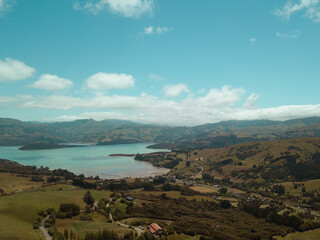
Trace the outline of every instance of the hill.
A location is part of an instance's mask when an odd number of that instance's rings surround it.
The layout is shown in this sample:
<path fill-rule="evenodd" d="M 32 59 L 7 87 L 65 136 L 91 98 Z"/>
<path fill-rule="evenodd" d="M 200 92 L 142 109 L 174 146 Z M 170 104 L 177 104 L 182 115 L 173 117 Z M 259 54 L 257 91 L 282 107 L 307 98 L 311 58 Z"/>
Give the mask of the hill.
<path fill-rule="evenodd" d="M 25 122 L 14 119 L 4 118 L 0 118 L 0 145 L 12 146 L 15 145 L 23 145 L 35 142 L 48 142 L 52 144 L 63 143 L 86 143 L 90 142 L 102 145 L 148 142 L 161 143 L 152 147 L 157 148 L 183 149 L 190 148 L 215 148 L 228 146 L 236 144 L 261 140 L 268 140 L 306 136 L 320 136 L 320 118 L 315 117 L 285 121 L 256 120 L 252 121 L 240 121 L 234 120 L 202 125 L 193 127 L 174 127 L 154 125 L 142 124 L 121 120 L 111 120 L 97 121 L 90 119 L 67 122 L 51 123 Z"/>
<path fill-rule="evenodd" d="M 320 175 L 320 138 L 295 138 L 293 139 L 288 139 L 268 141 L 261 141 L 250 143 L 241 144 L 219 149 L 213 149 L 195 150 L 196 154 L 191 157 L 192 159 L 201 158 L 207 159 L 203 164 L 205 168 L 205 172 L 216 176 L 227 177 L 236 181 L 253 181 L 264 182 L 285 181 L 304 180 L 317 179 Z"/>

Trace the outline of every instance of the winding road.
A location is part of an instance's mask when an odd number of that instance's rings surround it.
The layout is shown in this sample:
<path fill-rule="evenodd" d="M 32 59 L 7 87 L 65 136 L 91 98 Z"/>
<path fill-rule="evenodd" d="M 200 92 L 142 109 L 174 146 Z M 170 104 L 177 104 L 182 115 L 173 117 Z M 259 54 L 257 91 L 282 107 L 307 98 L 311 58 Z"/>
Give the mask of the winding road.
<path fill-rule="evenodd" d="M 41 221 L 40 228 L 40 229 L 44 235 L 46 239 L 47 240 L 52 240 L 51 236 L 50 236 L 44 226 L 46 221 L 50 218 L 50 215 L 48 215 Z"/>
<path fill-rule="evenodd" d="M 112 213 L 110 210 L 109 217 L 112 221 L 112 222 L 122 226 L 125 227 L 130 228 L 130 226 L 121 222 L 117 221 L 114 221 L 112 214 Z M 133 230 L 136 230 L 138 236 L 139 236 L 145 231 L 137 227 L 131 226 L 135 229 Z M 109 201 L 106 205 L 106 207 L 109 207 L 109 205 L 112 200 L 112 199 L 111 197 Z"/>
<path fill-rule="evenodd" d="M 202 165 L 198 163 L 194 163 L 194 165 L 201 169 L 200 172 L 199 172 L 196 174 L 191 177 L 194 178 L 195 178 L 203 173 L 204 169 Z"/>

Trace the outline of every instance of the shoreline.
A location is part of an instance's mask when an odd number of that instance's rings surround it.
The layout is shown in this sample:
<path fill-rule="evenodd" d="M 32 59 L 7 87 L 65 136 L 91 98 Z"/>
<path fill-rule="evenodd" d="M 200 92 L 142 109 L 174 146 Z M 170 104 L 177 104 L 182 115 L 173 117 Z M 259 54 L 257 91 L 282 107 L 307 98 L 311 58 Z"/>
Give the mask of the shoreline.
<path fill-rule="evenodd" d="M 97 150 L 90 150 L 88 156 L 91 156 L 90 152 L 93 152 L 92 159 L 90 157 L 85 161 L 86 163 L 82 164 L 86 157 L 82 159 L 79 154 L 75 154 L 75 159 L 69 159 L 70 157 L 65 158 L 71 161 L 79 161 L 80 166 L 76 167 L 70 164 L 64 165 L 64 162 L 54 164 L 50 164 L 50 162 L 46 161 L 42 163 L 42 155 L 44 156 L 48 153 L 49 154 L 55 153 L 53 159 L 59 156 L 60 152 L 49 152 L 55 149 L 43 149 L 44 153 L 39 153 L 41 156 L 34 156 L 33 151 L 20 151 L 18 146 L 16 146 L 7 153 L 13 152 L 15 154 L 8 154 L 2 157 L 25 166 L 29 166 L 34 165 L 38 167 L 42 166 L 46 166 L 51 170 L 64 169 L 78 175 L 84 174 L 87 178 L 98 176 L 104 179 L 114 179 L 137 178 L 142 178 L 154 176 L 164 175 L 171 171 L 168 169 L 155 166 L 150 162 L 144 162 L 142 165 L 137 163 L 132 165 L 132 168 L 128 168 L 125 164 L 120 168 L 122 161 L 126 162 L 129 161 L 131 165 L 131 161 L 140 162 L 140 161 L 135 160 L 136 152 L 142 152 L 142 154 L 151 154 L 160 153 L 150 149 L 145 148 L 151 144 L 143 144 L 143 147 L 140 146 L 127 148 L 120 148 L 124 144 L 119 144 L 117 148 L 110 147 L 98 146 L 97 145 L 91 146 L 88 143 L 84 146 L 97 147 Z M 73 152 L 78 152 L 78 150 L 70 150 L 66 153 Z M 106 163 L 102 165 L 98 160 L 102 160 Z M 90 170 L 82 166 L 90 165 Z M 90 164 L 90 160 L 95 161 L 93 165 Z M 108 168 L 109 164 L 109 160 L 112 167 Z M 70 145 L 78 145 L 76 142 Z M 163 149 L 163 153 L 169 150 Z M 4 149 L 9 146 L 3 146 Z M 98 150 L 101 147 L 102 147 L 102 150 Z M 95 164 L 98 167 L 94 168 Z M 105 154 L 102 153 L 106 150 Z M 82 149 L 86 148 L 80 147 Z"/>
<path fill-rule="evenodd" d="M 171 169 L 156 167 L 151 164 L 151 163 L 147 163 L 150 164 L 156 169 L 149 171 L 145 172 L 135 171 L 128 175 L 124 177 L 123 176 L 108 174 L 97 174 L 101 179 L 108 180 L 116 179 L 118 180 L 132 178 L 143 178 L 159 176 L 165 175 L 171 171 Z M 85 174 L 86 177 L 96 177 L 94 176 Z"/>
<path fill-rule="evenodd" d="M 136 154 L 110 154 L 107 156 L 114 157 L 136 157 Z"/>

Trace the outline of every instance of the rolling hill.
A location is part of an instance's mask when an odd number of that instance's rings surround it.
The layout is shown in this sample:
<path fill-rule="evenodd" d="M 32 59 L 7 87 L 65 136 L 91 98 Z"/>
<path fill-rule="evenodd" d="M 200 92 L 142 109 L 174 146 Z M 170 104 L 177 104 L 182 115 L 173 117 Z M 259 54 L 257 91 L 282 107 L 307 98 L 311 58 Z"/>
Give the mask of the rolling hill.
<path fill-rule="evenodd" d="M 298 137 L 303 136 L 320 136 L 320 118 L 319 117 L 308 118 L 283 121 L 258 120 L 248 121 L 240 121 L 234 120 L 215 123 L 210 123 L 193 127 L 176 127 L 142 124 L 121 120 L 112 120 L 96 121 L 91 119 L 68 122 L 47 123 L 35 122 L 25 122 L 14 119 L 4 118 L 0 118 L 0 145 L 12 146 L 15 145 L 23 145 L 35 142 L 66 143 L 85 143 L 92 142 L 101 145 L 144 142 L 149 142 L 160 143 L 152 147 L 159 148 L 181 149 L 190 148 L 214 148 L 223 147 L 236 144 L 261 140 L 267 140 Z"/>

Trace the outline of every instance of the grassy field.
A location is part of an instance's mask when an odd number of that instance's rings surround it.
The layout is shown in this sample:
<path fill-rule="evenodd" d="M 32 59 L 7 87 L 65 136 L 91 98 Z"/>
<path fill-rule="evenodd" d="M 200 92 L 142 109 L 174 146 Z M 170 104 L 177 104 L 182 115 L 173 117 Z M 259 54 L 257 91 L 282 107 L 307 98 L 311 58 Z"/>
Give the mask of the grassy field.
<path fill-rule="evenodd" d="M 118 226 L 118 224 L 114 223 L 107 223 L 107 222 L 106 218 L 96 213 L 94 214 L 93 215 L 93 221 L 80 221 L 80 217 L 75 217 L 72 219 L 58 219 L 55 224 L 58 230 L 63 233 L 65 229 L 67 229 L 69 233 L 71 229 L 76 235 L 82 237 L 80 238 L 84 238 L 87 232 L 97 232 L 106 229 L 117 232 L 119 235 L 123 235 L 128 232 L 132 231 L 132 230 L 122 226 Z"/>
<path fill-rule="evenodd" d="M 209 186 L 204 186 L 205 185 L 201 186 L 195 186 L 189 187 L 192 189 L 201 193 L 218 193 L 219 188 L 217 188 Z M 244 193 L 243 191 L 233 188 L 228 188 L 228 193 L 237 194 Z"/>
<path fill-rule="evenodd" d="M 37 189 L 41 188 L 42 184 L 42 182 L 32 182 L 31 183 L 30 178 L 21 177 L 17 177 L 17 175 L 16 174 L 6 173 L 0 173 L 0 188 L 4 190 L 4 192 L 8 194 L 26 190 L 34 188 L 38 188 Z"/>
<path fill-rule="evenodd" d="M 188 196 L 181 195 L 180 192 L 176 191 L 157 191 L 148 191 L 146 192 L 142 192 L 140 193 L 150 194 L 156 196 L 160 196 L 161 194 L 165 194 L 170 198 L 174 198 L 179 199 L 177 198 L 183 197 L 187 199 L 187 200 L 191 200 L 196 199 L 198 201 L 206 200 L 211 201 L 217 202 L 213 198 L 205 196 L 200 195 Z"/>
<path fill-rule="evenodd" d="M 209 187 L 203 186 L 192 186 L 194 187 L 189 187 L 192 189 L 201 193 L 218 193 L 218 188 Z"/>
<path fill-rule="evenodd" d="M 122 223 L 129 225 L 140 226 L 138 225 L 144 226 L 148 225 L 154 222 L 155 222 L 161 225 L 169 225 L 173 222 L 172 221 L 159 219 L 153 218 L 140 218 L 137 217 L 133 218 L 129 218 L 121 220 Z"/>
<path fill-rule="evenodd" d="M 320 238 L 320 229 L 316 229 L 318 230 L 314 230 L 300 233 L 300 232 L 293 233 L 288 235 L 283 238 L 282 237 L 278 237 L 275 239 L 280 240 L 319 240 Z"/>
<path fill-rule="evenodd" d="M 63 186 L 54 186 L 47 189 L 45 187 L 42 192 L 37 190 L 24 192 L 0 198 L 0 238 L 1 240 L 4 235 L 6 240 L 16 239 L 33 240 L 39 239 L 39 232 L 32 229 L 32 225 L 38 217 L 38 213 L 40 210 L 44 210 L 48 208 L 54 208 L 58 210 L 60 204 L 62 203 L 71 202 L 79 204 L 82 209 L 85 205 L 82 199 L 86 191 L 81 189 L 65 190 L 55 191 L 54 187 L 62 188 L 63 190 Z M 97 200 L 101 198 L 108 198 L 111 192 L 101 191 L 91 191 L 93 196 Z M 70 188 L 70 186 L 66 186 L 66 188 Z"/>
<path fill-rule="evenodd" d="M 174 235 L 169 235 L 168 238 L 168 240 L 196 240 L 200 238 L 196 237 L 192 237 L 184 234 L 172 234 Z"/>
<path fill-rule="evenodd" d="M 126 210 L 128 205 L 123 203 L 117 202 L 116 205 L 116 207 L 124 213 L 126 213 Z"/>
<path fill-rule="evenodd" d="M 295 182 L 295 184 L 299 184 L 298 185 L 297 189 L 294 189 L 294 184 L 291 182 L 285 182 L 281 184 L 285 187 L 285 189 L 286 193 L 290 195 L 298 196 L 302 194 L 302 187 L 305 186 L 307 192 L 308 191 L 320 190 L 320 179 L 315 179 L 317 180 L 313 180 L 301 182 Z"/>

